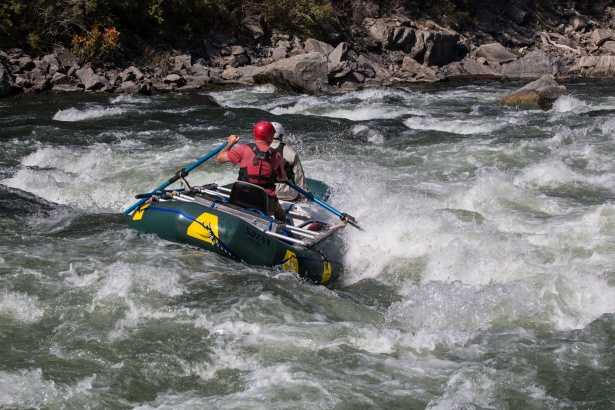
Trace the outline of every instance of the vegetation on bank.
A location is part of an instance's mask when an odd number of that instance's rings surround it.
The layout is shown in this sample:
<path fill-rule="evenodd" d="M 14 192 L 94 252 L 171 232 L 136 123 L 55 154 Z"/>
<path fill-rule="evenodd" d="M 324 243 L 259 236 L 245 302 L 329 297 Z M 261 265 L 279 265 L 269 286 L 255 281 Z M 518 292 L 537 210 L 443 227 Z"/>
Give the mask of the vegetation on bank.
<path fill-rule="evenodd" d="M 458 27 L 471 30 L 484 11 L 503 12 L 512 7 L 534 14 L 568 8 L 591 14 L 604 10 L 601 0 L 512 0 L 508 2 L 494 2 L 490 0 L 380 0 L 376 1 L 330 0 L 90 0 L 3 0 L 0 4 L 0 48 L 19 47 L 36 53 L 48 50 L 58 44 L 72 47 L 74 52 L 85 60 L 103 60 L 118 57 L 120 49 L 125 53 L 142 52 L 148 48 L 172 47 L 189 48 L 202 43 L 202 39 L 213 32 L 220 33 L 237 34 L 247 19 L 255 19 L 268 30 L 277 29 L 288 33 L 324 37 L 334 26 L 349 35 L 353 16 L 360 15 L 369 4 L 381 15 L 402 11 L 413 17 L 431 17 Z"/>

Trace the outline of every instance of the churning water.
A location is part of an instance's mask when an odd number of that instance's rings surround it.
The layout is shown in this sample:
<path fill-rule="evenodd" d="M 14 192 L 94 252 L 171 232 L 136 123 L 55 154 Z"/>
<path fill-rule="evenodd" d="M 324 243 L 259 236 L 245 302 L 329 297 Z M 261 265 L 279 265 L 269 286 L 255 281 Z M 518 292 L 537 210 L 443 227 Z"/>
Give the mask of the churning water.
<path fill-rule="evenodd" d="M 205 96 L 108 97 L 104 96 L 49 96 L 4 100 L 0 106 L 0 408 L 305 409 L 615 409 L 615 83 L 587 83 L 570 86 L 571 96 L 559 98 L 551 111 L 521 111 L 497 106 L 497 100 L 516 86 L 485 84 L 423 88 L 370 89 L 339 95 L 313 97 L 281 94 L 269 86 L 211 93 L 223 108 L 212 107 Z M 135 193 L 146 191 L 219 143 L 231 132 L 248 138 L 250 125 L 260 117 L 283 122 L 309 176 L 323 180 L 333 188 L 332 204 L 356 216 L 367 231 L 346 230 L 347 273 L 333 289 L 310 285 L 287 273 L 242 265 L 213 254 L 131 231 L 118 214 Z M 232 181 L 235 171 L 209 162 L 190 178 L 196 183 Z"/>

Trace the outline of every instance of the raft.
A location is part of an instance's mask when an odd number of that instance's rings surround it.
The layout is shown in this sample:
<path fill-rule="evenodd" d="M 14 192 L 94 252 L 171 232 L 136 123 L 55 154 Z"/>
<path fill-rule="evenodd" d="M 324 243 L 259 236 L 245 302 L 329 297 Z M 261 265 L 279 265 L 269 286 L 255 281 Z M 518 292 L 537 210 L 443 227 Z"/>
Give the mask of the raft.
<path fill-rule="evenodd" d="M 338 279 L 343 271 L 343 242 L 338 234 L 347 226 L 343 221 L 333 218 L 313 202 L 280 202 L 287 215 L 287 221 L 278 221 L 270 216 L 267 194 L 261 187 L 244 182 L 237 182 L 230 185 L 221 186 L 210 184 L 185 190 L 170 190 L 151 195 L 148 201 L 128 215 L 129 225 L 140 232 L 157 234 L 162 239 L 194 246 L 252 265 L 278 268 L 296 273 L 301 277 L 318 284 L 330 285 Z M 328 195 L 328 187 L 320 181 L 307 180 L 308 189 L 314 194 L 325 200 Z"/>

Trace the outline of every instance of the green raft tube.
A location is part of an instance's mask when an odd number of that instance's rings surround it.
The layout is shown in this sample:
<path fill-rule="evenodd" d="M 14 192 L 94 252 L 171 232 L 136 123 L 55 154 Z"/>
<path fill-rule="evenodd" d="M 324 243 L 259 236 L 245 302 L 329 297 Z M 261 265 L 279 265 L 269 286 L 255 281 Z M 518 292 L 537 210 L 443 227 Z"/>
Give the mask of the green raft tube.
<path fill-rule="evenodd" d="M 193 245 L 251 265 L 278 267 L 286 271 L 296 272 L 299 276 L 318 284 L 329 285 L 335 282 L 343 272 L 342 258 L 343 252 L 343 242 L 338 235 L 347 225 L 338 219 L 334 219 L 312 202 L 293 203 L 281 201 L 282 207 L 286 210 L 287 220 L 283 222 L 273 219 L 267 193 L 260 187 L 242 181 L 223 186 L 212 184 L 181 190 L 170 190 L 151 195 L 148 201 L 128 215 L 130 226 L 138 231 L 155 234 L 166 240 Z M 324 200 L 328 194 L 328 187 L 320 181 L 308 180 L 308 190 Z"/>

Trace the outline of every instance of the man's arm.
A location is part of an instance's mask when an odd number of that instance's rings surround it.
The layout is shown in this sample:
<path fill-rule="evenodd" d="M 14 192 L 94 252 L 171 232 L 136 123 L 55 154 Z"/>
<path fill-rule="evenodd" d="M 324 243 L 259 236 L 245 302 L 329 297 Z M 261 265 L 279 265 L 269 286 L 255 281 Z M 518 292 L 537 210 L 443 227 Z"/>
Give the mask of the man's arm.
<path fill-rule="evenodd" d="M 215 159 L 217 163 L 223 164 L 224 163 L 230 162 L 229 158 L 228 157 L 228 151 L 239 141 L 239 137 L 236 135 L 230 135 L 227 139 L 227 144 L 223 150 L 217 155 Z"/>

